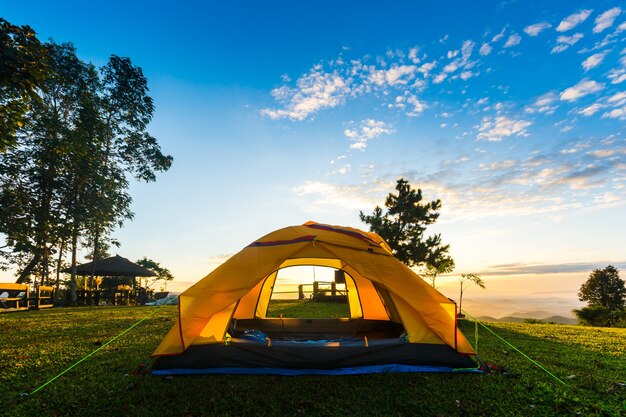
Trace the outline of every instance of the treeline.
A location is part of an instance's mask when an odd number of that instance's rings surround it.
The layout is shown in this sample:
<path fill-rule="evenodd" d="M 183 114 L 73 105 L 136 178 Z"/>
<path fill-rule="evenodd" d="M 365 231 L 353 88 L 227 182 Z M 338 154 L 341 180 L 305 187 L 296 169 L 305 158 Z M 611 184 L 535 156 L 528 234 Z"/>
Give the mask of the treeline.
<path fill-rule="evenodd" d="M 133 216 L 130 206 L 132 200 L 128 190 L 130 180 L 155 181 L 156 173 L 170 168 L 173 157 L 163 154 L 157 140 L 146 131 L 154 112 L 154 104 L 148 93 L 147 80 L 142 71 L 127 58 L 112 55 L 105 66 L 99 68 L 78 58 L 75 47 L 70 43 L 40 42 L 30 27 L 13 25 L 0 18 L 0 231 L 5 241 L 0 253 L 3 267 L 16 266 L 18 270 L 17 282 L 28 282 L 34 274 L 43 283 L 59 282 L 59 272 L 66 257 L 70 255 L 72 267 L 76 265 L 77 250 L 86 247 L 95 259 L 112 244 L 111 232 Z M 70 289 L 75 289 L 75 273 L 72 273 Z"/>

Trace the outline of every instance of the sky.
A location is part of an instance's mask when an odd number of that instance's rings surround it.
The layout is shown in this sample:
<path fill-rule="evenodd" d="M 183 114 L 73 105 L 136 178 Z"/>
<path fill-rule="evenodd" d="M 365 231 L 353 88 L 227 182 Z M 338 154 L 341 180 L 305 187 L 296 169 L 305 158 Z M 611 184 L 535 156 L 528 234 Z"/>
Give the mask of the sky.
<path fill-rule="evenodd" d="M 132 183 L 134 220 L 114 233 L 122 245 L 113 251 L 132 260 L 146 256 L 169 268 L 177 279 L 168 288 L 180 291 L 200 279 L 243 246 L 276 229 L 309 221 L 364 228 L 357 215 L 379 206 L 401 176 L 422 191 L 426 200 L 442 199 L 440 219 L 426 233 L 440 233 L 457 265 L 452 275 L 440 278 L 438 287 L 447 297 L 456 298 L 458 273 L 479 273 L 487 289 L 470 288 L 463 297 L 469 313 L 503 316 L 516 312 L 542 311 L 565 316 L 581 305 L 576 293 L 591 271 L 612 264 L 623 270 L 626 266 L 626 10 L 619 1 L 481 1 L 395 2 L 391 6 L 369 1 L 261 2 L 66 2 L 30 2 L 27 8 L 14 1 L 0 0 L 1 15 L 13 24 L 29 24 L 41 38 L 74 43 L 82 59 L 102 66 L 111 54 L 130 57 L 146 74 L 156 109 L 149 131 L 175 160 L 171 169 L 152 183 Z"/>

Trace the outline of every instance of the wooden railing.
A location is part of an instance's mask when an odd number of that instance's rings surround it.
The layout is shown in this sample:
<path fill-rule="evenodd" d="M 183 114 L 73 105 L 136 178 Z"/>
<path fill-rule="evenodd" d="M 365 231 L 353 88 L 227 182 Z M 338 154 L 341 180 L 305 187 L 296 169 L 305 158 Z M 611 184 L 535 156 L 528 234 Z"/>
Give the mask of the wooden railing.
<path fill-rule="evenodd" d="M 315 281 L 311 284 L 300 284 L 298 287 L 298 299 L 305 299 L 305 293 L 310 293 L 313 295 L 320 295 L 324 296 L 337 297 L 346 296 L 346 292 L 345 289 L 337 289 L 337 283 L 333 281 L 329 282 L 319 281 Z M 304 287 L 312 287 L 312 291 L 306 291 Z"/>
<path fill-rule="evenodd" d="M 142 305 L 152 298 L 152 291 L 138 290 L 132 291 L 127 289 L 95 290 L 84 290 L 80 289 L 76 291 L 76 303 L 71 300 L 69 291 L 64 291 L 57 295 L 53 286 L 35 285 L 32 289 L 28 284 L 0 283 L 0 313 L 51 308 L 56 304 L 85 306 L 112 305 L 116 306 L 133 304 Z M 55 300 L 60 296 L 60 300 Z"/>
<path fill-rule="evenodd" d="M 54 295 L 55 289 L 51 286 L 47 286 L 37 285 L 35 291 L 31 294 L 30 301 L 30 309 L 37 310 L 54 307 Z"/>

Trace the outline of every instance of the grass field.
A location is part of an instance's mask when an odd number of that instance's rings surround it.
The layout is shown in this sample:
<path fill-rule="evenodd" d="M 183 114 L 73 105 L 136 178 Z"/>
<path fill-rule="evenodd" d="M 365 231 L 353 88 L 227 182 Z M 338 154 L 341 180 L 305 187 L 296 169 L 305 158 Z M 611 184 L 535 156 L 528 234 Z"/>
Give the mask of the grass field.
<path fill-rule="evenodd" d="M 281 315 L 286 318 L 312 318 L 319 317 L 336 318 L 349 317 L 349 307 L 347 302 L 319 302 L 313 301 L 309 302 L 298 300 L 271 300 L 269 304 L 267 315 L 269 317 L 278 317 Z"/>
<path fill-rule="evenodd" d="M 121 307 L 71 308 L 0 315 L 0 416 L 181 416 L 346 415 L 403 416 L 407 415 L 442 416 L 618 416 L 626 413 L 626 329 L 607 329 L 545 324 L 493 323 L 490 328 L 542 364 L 565 382 L 564 386 L 523 358 L 484 329 L 479 329 L 479 353 L 483 359 L 506 369 L 507 373 L 491 375 L 467 374 L 385 374 L 354 376 L 306 376 L 302 377 L 252 376 L 135 377 L 127 375 L 147 358 L 178 317 L 176 307 L 168 306 L 156 310 L 152 307 Z M 19 400 L 20 393 L 29 393 L 139 320 L 155 312 L 155 314 L 35 394 Z M 294 305 L 273 305 L 272 315 L 293 313 Z M 474 343 L 474 323 L 460 322 L 464 333 Z"/>

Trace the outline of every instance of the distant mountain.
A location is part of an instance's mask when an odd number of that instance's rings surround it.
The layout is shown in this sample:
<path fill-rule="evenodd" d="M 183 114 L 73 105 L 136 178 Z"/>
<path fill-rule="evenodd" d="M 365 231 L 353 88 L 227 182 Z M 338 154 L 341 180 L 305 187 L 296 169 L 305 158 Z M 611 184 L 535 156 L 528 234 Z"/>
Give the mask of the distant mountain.
<path fill-rule="evenodd" d="M 532 317 L 520 317 L 510 316 L 506 316 L 499 319 L 498 320 L 498 321 L 503 322 L 523 322 L 527 319 L 532 319 Z"/>
<path fill-rule="evenodd" d="M 569 324 L 573 325 L 578 324 L 577 319 L 564 317 L 562 316 L 554 315 L 556 316 L 552 316 L 542 319 L 542 321 L 548 322 L 552 322 L 560 324 Z"/>
<path fill-rule="evenodd" d="M 547 311 L 537 310 L 528 310 L 526 311 L 518 311 L 510 314 L 506 317 L 517 317 L 537 319 L 541 320 L 547 317 L 553 316 L 555 314 Z"/>
<path fill-rule="evenodd" d="M 488 322 L 523 322 L 528 319 L 540 320 L 541 321 L 547 323 L 566 324 L 573 325 L 577 324 L 577 320 L 573 318 L 564 317 L 562 316 L 554 315 L 547 317 L 538 318 L 534 317 L 521 317 L 512 315 L 499 318 L 495 318 L 490 316 L 482 316 L 477 319 Z"/>
<path fill-rule="evenodd" d="M 480 316 L 482 317 L 478 317 L 478 320 L 486 322 L 498 322 L 499 320 L 499 319 L 489 316 Z"/>

